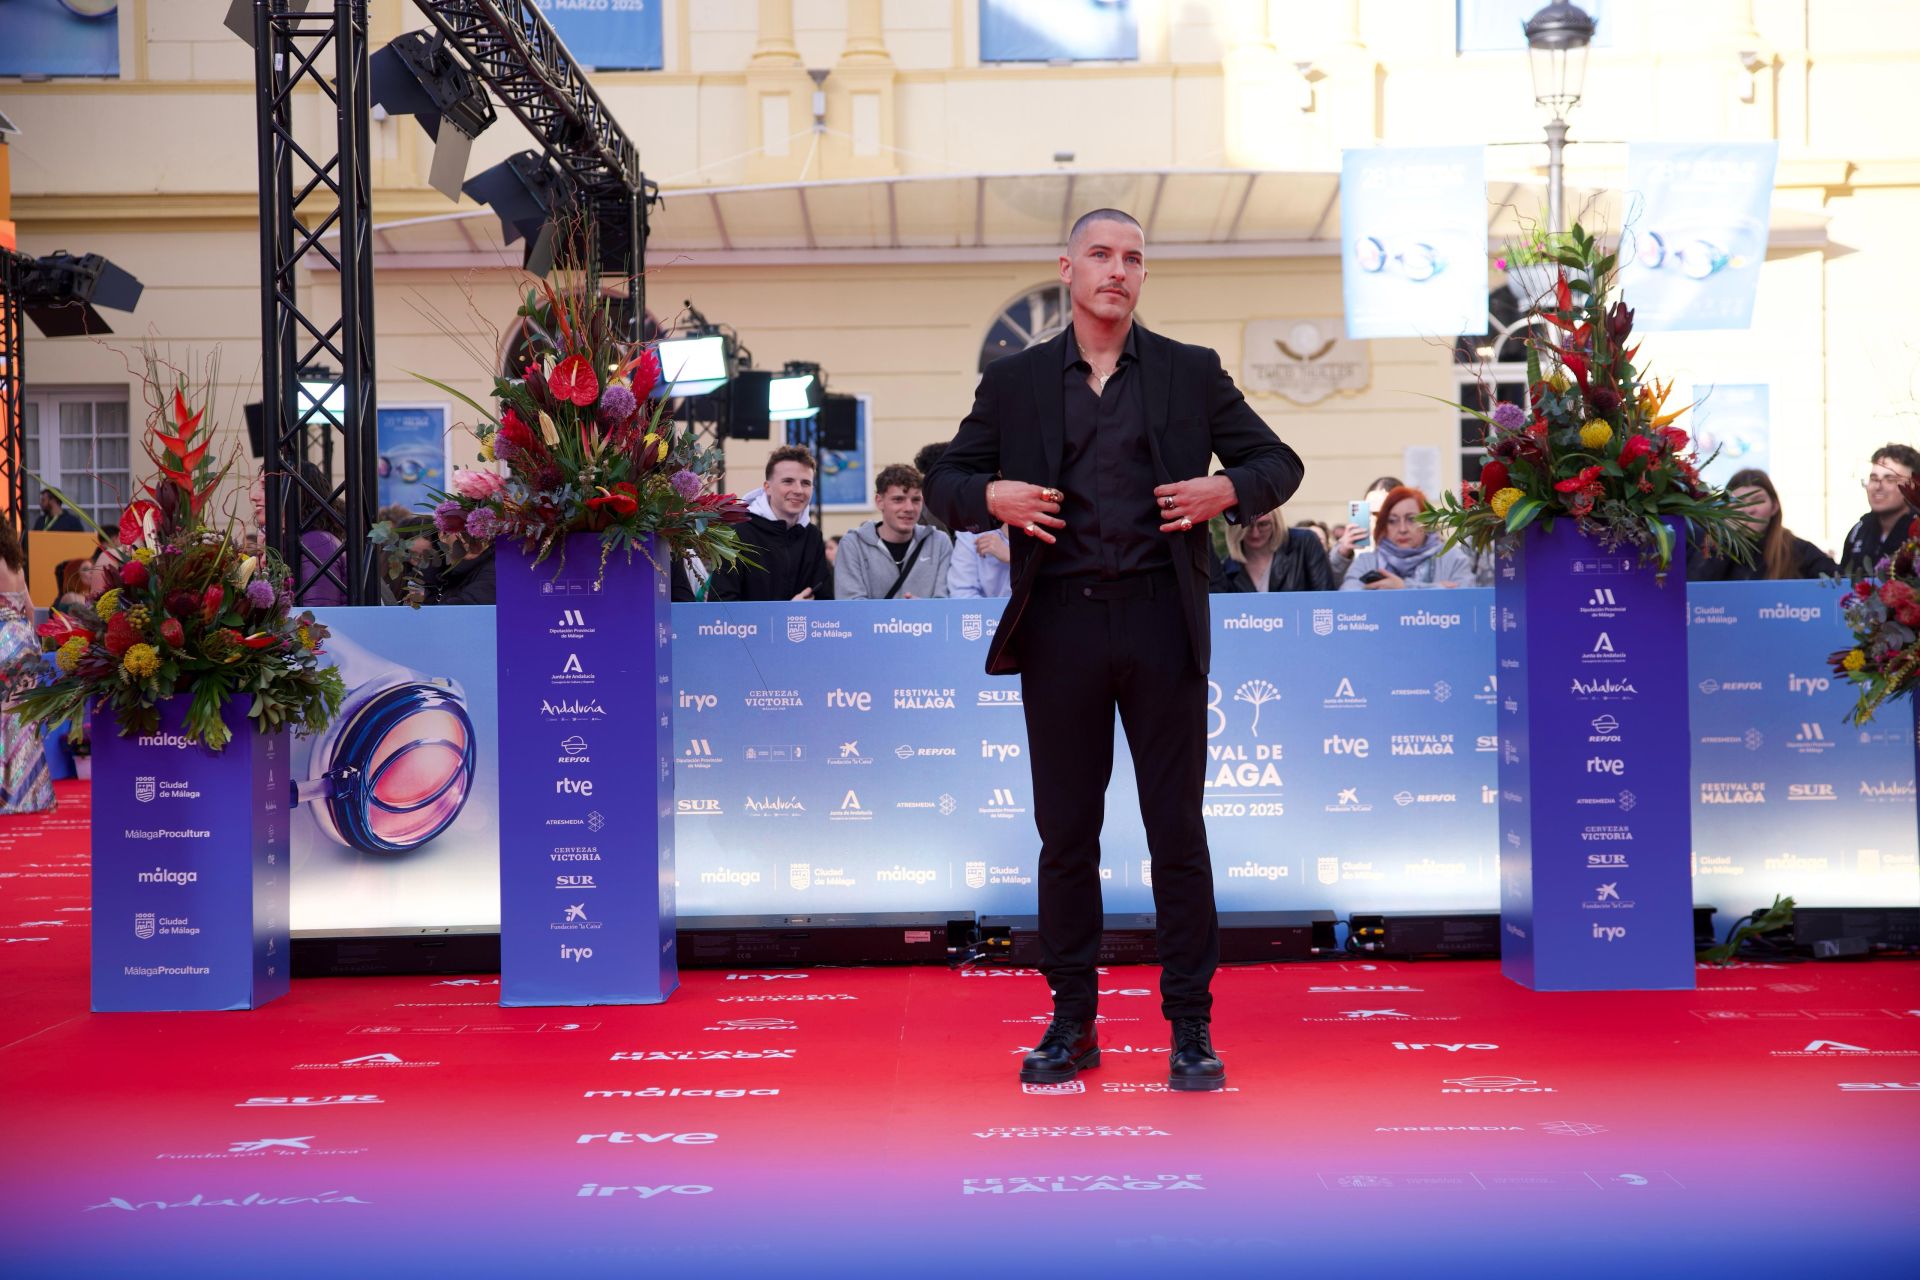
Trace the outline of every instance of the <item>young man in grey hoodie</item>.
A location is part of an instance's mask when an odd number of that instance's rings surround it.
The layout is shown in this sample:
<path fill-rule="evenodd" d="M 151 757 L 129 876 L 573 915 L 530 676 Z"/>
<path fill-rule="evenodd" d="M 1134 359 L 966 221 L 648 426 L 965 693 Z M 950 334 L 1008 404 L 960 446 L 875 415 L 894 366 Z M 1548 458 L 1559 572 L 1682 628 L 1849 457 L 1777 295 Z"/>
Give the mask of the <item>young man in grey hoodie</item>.
<path fill-rule="evenodd" d="M 856 527 L 842 538 L 835 557 L 835 595 L 838 600 L 936 598 L 949 596 L 948 575 L 953 546 L 950 536 L 940 529 L 918 524 L 923 504 L 921 473 L 909 465 L 895 464 L 884 468 L 876 478 L 876 505 L 881 514 L 877 520 Z"/>

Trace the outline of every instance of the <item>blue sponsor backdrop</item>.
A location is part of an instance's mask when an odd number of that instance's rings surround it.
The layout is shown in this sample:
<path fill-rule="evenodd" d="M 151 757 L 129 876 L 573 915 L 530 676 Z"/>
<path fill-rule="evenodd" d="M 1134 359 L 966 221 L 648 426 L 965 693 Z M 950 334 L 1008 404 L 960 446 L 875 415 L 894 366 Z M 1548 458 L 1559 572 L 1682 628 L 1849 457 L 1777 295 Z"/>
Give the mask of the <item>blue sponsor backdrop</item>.
<path fill-rule="evenodd" d="M 1635 310 L 1640 331 L 1748 328 L 1768 239 L 1770 202 L 1778 153 L 1777 142 L 1758 143 L 1636 143 L 1630 146 L 1625 220 L 1620 249 L 1620 281 L 1623 297 Z"/>
<path fill-rule="evenodd" d="M 1487 218 L 1483 147 L 1383 148 L 1345 151 L 1340 186 L 1340 222 L 1344 308 L 1349 338 L 1475 334 L 1487 332 Z"/>
<path fill-rule="evenodd" d="M 1766 904 L 1781 893 L 1809 905 L 1920 903 L 1920 860 L 1916 856 L 1914 717 L 1906 703 L 1889 704 L 1867 727 L 1855 727 L 1843 718 L 1856 699 L 1848 686 L 1831 678 L 1822 656 L 1849 643 L 1835 590 L 1818 583 L 1732 583 L 1695 586 L 1689 597 L 1695 900 L 1739 914 Z"/>
<path fill-rule="evenodd" d="M 664 65 L 660 0 L 533 0 L 543 16 L 561 38 L 575 61 L 584 67 L 601 70 L 658 70 Z"/>
<path fill-rule="evenodd" d="M 928 908 L 1030 913 L 1036 852 L 1018 683 L 980 670 L 998 600 L 674 606 L 673 702 L 679 904 L 682 915 Z M 1226 909 L 1498 909 L 1492 591 L 1215 598 L 1208 807 L 1220 902 Z M 1911 712 L 1901 705 L 1864 730 L 1843 723 L 1852 698 L 1826 675 L 1821 656 L 1845 642 L 1835 591 L 1819 583 L 1713 584 L 1688 587 L 1694 901 L 1719 907 L 1721 924 L 1786 892 L 1809 904 L 1920 904 Z M 476 793 L 448 835 L 400 859 L 419 870 L 366 882 L 371 892 L 344 893 L 341 877 L 295 876 L 294 919 L 330 927 L 490 924 L 473 909 L 498 893 L 491 690 L 468 669 L 491 666 L 492 609 L 329 611 L 395 620 L 379 639 L 350 625 L 345 632 L 431 673 L 463 679 L 482 751 Z M 1145 850 L 1127 752 L 1117 751 L 1107 827 L 1106 899 L 1114 910 L 1146 909 Z M 470 627 L 477 641 L 469 661 L 447 628 Z M 458 838 L 458 865 L 423 856 Z"/>

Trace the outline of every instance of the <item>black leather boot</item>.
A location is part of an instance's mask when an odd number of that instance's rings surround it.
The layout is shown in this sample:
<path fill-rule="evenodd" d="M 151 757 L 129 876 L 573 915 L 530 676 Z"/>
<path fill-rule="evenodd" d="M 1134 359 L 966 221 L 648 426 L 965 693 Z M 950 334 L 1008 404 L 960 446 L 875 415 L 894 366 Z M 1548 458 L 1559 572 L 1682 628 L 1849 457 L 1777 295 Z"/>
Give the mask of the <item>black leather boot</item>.
<path fill-rule="evenodd" d="M 1050 1023 L 1039 1044 L 1023 1058 L 1019 1078 L 1023 1083 L 1056 1084 L 1073 1081 L 1079 1070 L 1099 1066 L 1100 1055 L 1095 1024 L 1056 1016 Z"/>
<path fill-rule="evenodd" d="M 1215 1091 L 1225 1088 L 1225 1070 L 1211 1043 L 1210 1024 L 1207 1018 L 1189 1017 L 1172 1019 L 1173 1044 L 1169 1064 L 1169 1087 L 1176 1091 Z"/>

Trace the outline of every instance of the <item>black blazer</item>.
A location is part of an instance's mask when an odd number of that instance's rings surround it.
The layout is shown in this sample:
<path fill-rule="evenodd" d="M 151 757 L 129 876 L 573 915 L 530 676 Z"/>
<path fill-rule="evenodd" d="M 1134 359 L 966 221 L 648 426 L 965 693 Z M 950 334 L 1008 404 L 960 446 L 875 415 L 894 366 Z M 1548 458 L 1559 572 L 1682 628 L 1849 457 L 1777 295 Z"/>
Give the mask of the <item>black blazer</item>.
<path fill-rule="evenodd" d="M 1211 458 L 1218 455 L 1236 492 L 1238 505 L 1227 514 L 1265 512 L 1281 506 L 1297 489 L 1304 473 L 1301 460 L 1245 401 L 1213 350 L 1156 335 L 1135 324 L 1155 485 L 1206 476 Z M 1050 486 L 1058 483 L 1064 445 L 1063 334 L 988 365 L 981 378 L 972 410 L 923 483 L 927 507 L 957 531 L 980 531 L 996 525 L 984 502 L 987 485 L 997 477 Z M 1203 672 L 1210 664 L 1209 535 L 1203 524 L 1188 532 L 1169 536 L 1192 648 Z M 1015 530 L 1012 539 L 1012 590 L 987 656 L 989 674 L 1011 674 L 1019 671 L 1017 635 L 1048 545 Z"/>

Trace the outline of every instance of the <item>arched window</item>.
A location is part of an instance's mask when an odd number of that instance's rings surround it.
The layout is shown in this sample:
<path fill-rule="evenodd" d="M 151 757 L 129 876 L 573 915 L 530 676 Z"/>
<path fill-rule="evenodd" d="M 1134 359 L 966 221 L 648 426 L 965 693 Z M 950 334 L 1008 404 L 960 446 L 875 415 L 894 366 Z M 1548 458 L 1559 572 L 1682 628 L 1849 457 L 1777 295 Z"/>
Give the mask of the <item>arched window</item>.
<path fill-rule="evenodd" d="M 1502 287 L 1489 293 L 1489 332 L 1485 335 L 1462 335 L 1453 346 L 1458 404 L 1487 413 L 1501 401 L 1528 407 L 1525 341 L 1530 334 L 1546 332 L 1546 327 L 1520 303 L 1509 289 Z M 1485 423 L 1470 413 L 1461 412 L 1458 419 L 1458 445 L 1459 479 L 1476 477 L 1485 459 Z"/>
<path fill-rule="evenodd" d="M 989 326 L 982 345 L 978 365 L 980 372 L 996 360 L 1053 338 L 1071 323 L 1071 305 L 1068 287 L 1064 283 L 1055 282 L 1028 289 L 1001 309 Z"/>

